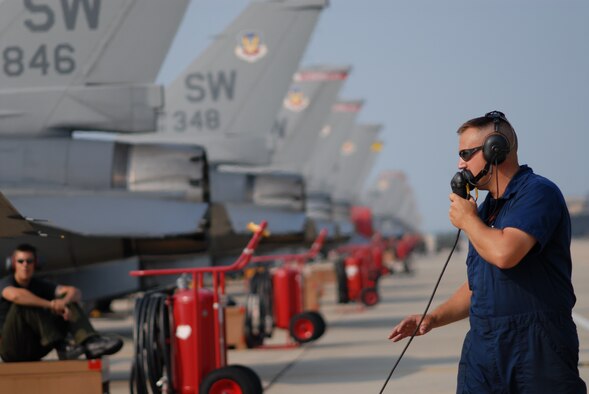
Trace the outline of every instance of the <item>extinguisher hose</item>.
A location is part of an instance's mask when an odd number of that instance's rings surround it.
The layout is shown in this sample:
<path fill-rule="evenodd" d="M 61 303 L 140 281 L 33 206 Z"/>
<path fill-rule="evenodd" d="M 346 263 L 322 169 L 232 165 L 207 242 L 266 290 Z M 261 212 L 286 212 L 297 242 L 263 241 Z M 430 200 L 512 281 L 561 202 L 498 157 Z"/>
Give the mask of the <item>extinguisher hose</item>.
<path fill-rule="evenodd" d="M 168 388 L 172 387 L 172 369 L 170 344 L 170 312 L 166 300 L 169 296 L 160 292 L 151 292 L 136 300 L 134 311 L 134 319 L 135 323 L 133 331 L 134 347 L 133 363 L 131 372 L 130 387 L 130 393 L 135 394 L 162 393 L 168 392 Z"/>

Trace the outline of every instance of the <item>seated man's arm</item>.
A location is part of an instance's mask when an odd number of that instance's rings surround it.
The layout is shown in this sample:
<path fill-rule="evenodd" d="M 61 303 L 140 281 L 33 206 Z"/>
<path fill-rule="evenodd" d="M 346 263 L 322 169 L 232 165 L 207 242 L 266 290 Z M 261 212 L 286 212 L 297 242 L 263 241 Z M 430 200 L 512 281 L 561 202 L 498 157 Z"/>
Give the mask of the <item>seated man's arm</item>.
<path fill-rule="evenodd" d="M 2 291 L 2 297 L 11 302 L 18 305 L 38 307 L 40 308 L 51 309 L 52 305 L 51 301 L 42 298 L 37 296 L 28 290 L 23 288 L 19 288 L 12 286 L 6 286 Z"/>
<path fill-rule="evenodd" d="M 56 298 L 62 299 L 66 305 L 71 302 L 81 302 L 81 294 L 80 290 L 75 287 L 71 286 L 58 285 L 56 289 L 55 294 Z"/>

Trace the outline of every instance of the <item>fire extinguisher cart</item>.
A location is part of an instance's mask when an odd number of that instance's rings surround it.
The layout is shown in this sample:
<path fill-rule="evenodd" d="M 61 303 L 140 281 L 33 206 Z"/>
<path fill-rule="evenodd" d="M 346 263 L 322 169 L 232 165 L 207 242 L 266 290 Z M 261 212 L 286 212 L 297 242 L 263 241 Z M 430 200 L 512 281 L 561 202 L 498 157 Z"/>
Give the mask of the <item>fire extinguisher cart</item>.
<path fill-rule="evenodd" d="M 156 302 L 151 302 L 146 308 L 136 305 L 135 312 L 136 322 L 134 336 L 136 345 L 131 386 L 131 392 L 146 393 L 148 384 L 152 392 L 193 394 L 228 394 L 232 393 L 257 394 L 262 392 L 261 381 L 257 374 L 249 368 L 239 365 L 227 365 L 226 326 L 224 314 L 225 284 L 225 276 L 226 272 L 242 270 L 249 262 L 253 253 L 265 231 L 267 224 L 264 220 L 259 226 L 253 226 L 255 231 L 247 246 L 235 263 L 229 266 L 179 269 L 164 269 L 132 271 L 130 275 L 140 277 L 160 275 L 177 275 L 188 274 L 192 276 L 192 286 L 181 286 L 168 296 L 159 293 L 155 295 Z M 204 284 L 204 275 L 212 275 L 212 288 L 206 288 Z M 142 317 L 137 322 L 139 313 Z M 146 313 L 140 313 L 143 308 Z"/>
<path fill-rule="evenodd" d="M 246 325 L 245 330 L 246 342 L 249 347 L 261 347 L 265 337 L 271 336 L 271 328 L 275 327 L 287 330 L 295 343 L 286 346 L 294 346 L 313 341 L 322 336 L 326 328 L 326 323 L 321 314 L 315 311 L 304 311 L 303 292 L 304 294 L 303 268 L 306 262 L 316 256 L 322 247 L 328 232 L 324 229 L 320 233 L 309 250 L 306 253 L 256 256 L 252 258 L 251 263 L 268 264 L 281 261 L 282 265 L 274 269 L 270 277 L 265 271 L 255 273 L 265 276 L 265 281 L 269 283 L 260 291 L 254 292 L 262 287 L 257 285 L 255 290 L 250 287 L 248 298 L 260 301 L 255 302 L 246 302 Z M 263 322 L 271 314 L 271 323 Z M 256 275 L 251 279 L 256 281 Z"/>
<path fill-rule="evenodd" d="M 337 248 L 337 252 L 343 257 L 335 263 L 336 276 L 338 284 L 338 301 L 341 303 L 347 303 L 350 301 L 359 301 L 366 306 L 375 306 L 380 300 L 378 292 L 378 281 L 381 276 L 389 271 L 383 265 L 382 261 L 383 249 L 385 245 L 380 237 L 375 236 L 370 243 L 364 244 L 347 245 Z"/>

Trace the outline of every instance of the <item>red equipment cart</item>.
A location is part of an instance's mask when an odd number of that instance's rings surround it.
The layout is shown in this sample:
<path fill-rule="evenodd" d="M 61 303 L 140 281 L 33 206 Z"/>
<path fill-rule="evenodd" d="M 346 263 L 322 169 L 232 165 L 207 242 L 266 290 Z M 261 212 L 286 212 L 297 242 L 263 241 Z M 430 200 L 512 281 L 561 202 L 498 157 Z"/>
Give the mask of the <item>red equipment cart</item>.
<path fill-rule="evenodd" d="M 375 235 L 370 243 L 365 244 L 345 245 L 336 249 L 337 252 L 345 256 L 342 260 L 336 262 L 336 276 L 338 281 L 339 293 L 339 303 L 346 303 L 350 301 L 359 301 L 368 306 L 374 306 L 380 301 L 377 287 L 379 278 L 390 271 L 383 264 L 383 253 L 386 246 L 379 235 Z"/>
<path fill-rule="evenodd" d="M 173 310 L 173 322 L 172 326 L 174 337 L 166 340 L 171 343 L 171 367 L 166 368 L 168 376 L 154 376 L 152 369 L 148 368 L 146 375 L 153 387 L 160 388 L 160 392 L 167 392 L 171 386 L 175 392 L 186 394 L 190 393 L 211 394 L 228 394 L 232 393 L 257 394 L 262 392 L 261 380 L 254 371 L 244 366 L 236 365 L 227 366 L 226 327 L 224 312 L 225 292 L 225 276 L 227 272 L 241 270 L 251 261 L 252 255 L 265 231 L 267 224 L 264 220 L 259 226 L 253 226 L 255 231 L 247 246 L 235 263 L 229 266 L 215 267 L 144 270 L 130 272 L 132 276 L 176 275 L 187 274 L 192 275 L 192 287 L 182 285 L 169 297 L 164 300 Z M 159 318 L 165 320 L 165 312 L 159 316 L 148 313 L 148 317 L 142 325 L 149 327 Z M 140 360 L 146 352 L 150 354 L 152 341 L 147 341 L 145 348 L 136 349 Z M 204 274 L 212 275 L 212 288 L 204 288 Z M 162 357 L 156 357 L 152 364 L 162 363 Z M 138 337 L 145 331 L 141 326 Z M 166 328 L 159 328 L 157 335 Z"/>
<path fill-rule="evenodd" d="M 291 254 L 255 256 L 251 259 L 251 263 L 271 263 L 282 260 L 283 264 L 272 272 L 271 281 L 272 286 L 267 286 L 266 290 L 271 290 L 271 294 L 266 294 L 267 298 L 272 297 L 273 326 L 288 330 L 291 338 L 298 344 L 305 343 L 315 340 L 322 336 L 326 327 L 325 320 L 317 311 L 304 311 L 303 300 L 304 287 L 302 270 L 306 262 L 316 256 L 322 247 L 327 235 L 327 230 L 323 229 L 307 252 L 296 254 Z M 251 327 L 245 327 L 246 343 L 251 347 L 261 347 L 265 336 L 262 329 L 253 333 Z M 251 323 L 252 310 L 247 310 L 246 326 Z M 258 311 L 253 311 L 253 315 L 259 315 Z"/>

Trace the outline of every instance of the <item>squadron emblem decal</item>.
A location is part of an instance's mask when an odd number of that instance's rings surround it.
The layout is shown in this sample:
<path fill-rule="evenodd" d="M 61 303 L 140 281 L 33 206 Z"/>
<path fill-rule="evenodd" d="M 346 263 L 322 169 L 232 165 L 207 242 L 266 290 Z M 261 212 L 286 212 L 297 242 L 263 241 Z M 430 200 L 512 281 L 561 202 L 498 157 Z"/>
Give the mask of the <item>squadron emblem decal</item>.
<path fill-rule="evenodd" d="M 354 143 L 348 140 L 342 144 L 341 151 L 344 156 L 348 156 L 352 154 L 356 151 L 356 147 L 355 147 Z"/>
<path fill-rule="evenodd" d="M 389 181 L 386 179 L 380 179 L 379 181 L 378 179 L 377 186 L 378 190 L 383 191 L 388 190 L 390 185 L 389 186 Z"/>
<path fill-rule="evenodd" d="M 326 138 L 330 135 L 332 131 L 332 127 L 330 125 L 326 125 L 321 129 L 320 133 L 320 137 L 322 138 Z"/>
<path fill-rule="evenodd" d="M 304 94 L 298 87 L 293 87 L 288 93 L 286 97 L 283 102 L 284 107 L 294 112 L 299 112 L 307 108 L 309 104 L 309 100 Z"/>
<path fill-rule="evenodd" d="M 371 143 L 371 151 L 377 153 L 381 151 L 383 147 L 383 142 L 379 141 L 378 141 Z"/>
<path fill-rule="evenodd" d="M 252 31 L 250 32 L 246 32 L 242 34 L 238 37 L 238 44 L 235 50 L 236 56 L 245 61 L 252 63 L 256 62 L 262 58 L 267 54 L 268 50 L 267 46 L 263 42 L 261 34 Z"/>

